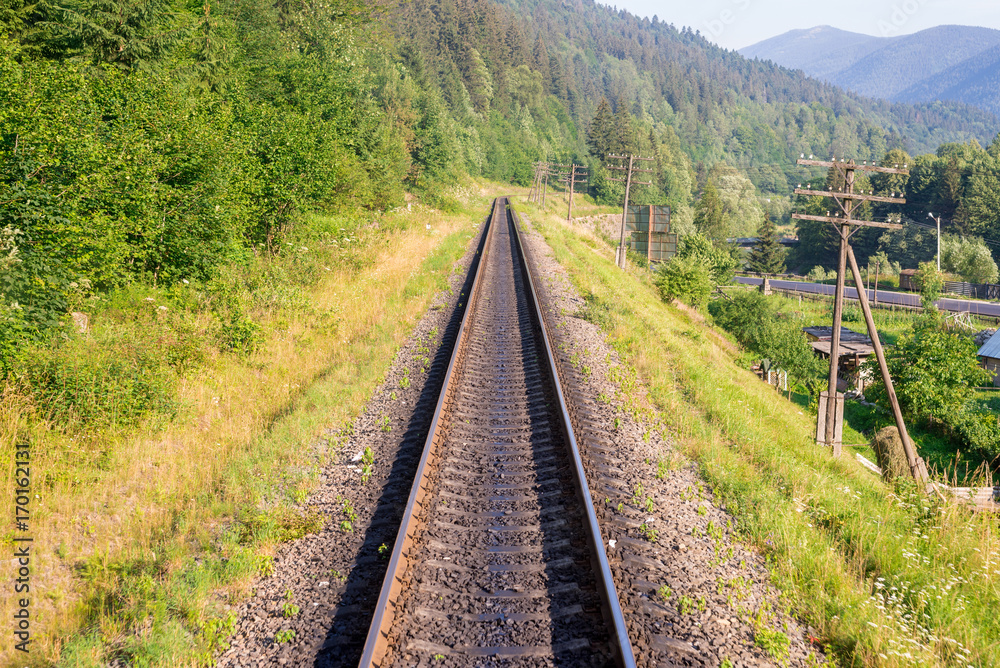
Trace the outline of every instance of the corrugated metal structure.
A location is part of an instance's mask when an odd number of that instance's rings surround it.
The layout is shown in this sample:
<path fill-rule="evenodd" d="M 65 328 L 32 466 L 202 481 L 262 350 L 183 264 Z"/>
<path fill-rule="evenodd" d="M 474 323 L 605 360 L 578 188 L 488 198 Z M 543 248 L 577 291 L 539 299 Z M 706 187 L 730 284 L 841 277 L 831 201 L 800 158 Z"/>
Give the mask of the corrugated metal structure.
<path fill-rule="evenodd" d="M 626 223 L 626 229 L 630 234 L 630 246 L 632 250 L 646 256 L 650 262 L 664 262 L 673 257 L 677 251 L 677 234 L 671 233 L 670 228 L 670 207 L 657 205 L 630 205 L 627 210 Z"/>
<path fill-rule="evenodd" d="M 985 368 L 994 373 L 994 386 L 1000 387 L 1000 332 L 997 332 L 979 349 L 978 354 Z"/>

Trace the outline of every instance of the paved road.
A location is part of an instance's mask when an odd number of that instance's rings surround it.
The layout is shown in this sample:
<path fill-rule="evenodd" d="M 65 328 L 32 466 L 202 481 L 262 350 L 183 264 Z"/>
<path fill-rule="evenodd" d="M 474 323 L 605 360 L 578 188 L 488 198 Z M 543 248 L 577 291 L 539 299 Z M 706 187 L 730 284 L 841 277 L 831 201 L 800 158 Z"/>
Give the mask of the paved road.
<path fill-rule="evenodd" d="M 988 302 L 957 299 L 941 298 L 936 303 L 941 310 L 952 312 L 967 312 L 972 314 L 1000 318 L 1000 304 Z M 833 295 L 835 290 L 834 285 L 778 280 L 770 280 L 771 287 L 775 289 L 799 291 L 803 293 Z M 902 306 L 920 307 L 920 300 L 919 295 L 911 293 L 904 293 L 879 290 L 878 295 L 878 303 L 883 304 L 890 304 Z M 760 285 L 762 278 L 736 277 L 736 283 L 752 285 Z M 858 299 L 857 291 L 851 287 L 847 287 L 844 294 L 850 299 Z M 873 300 L 873 291 L 869 289 L 868 293 L 869 301 Z"/>

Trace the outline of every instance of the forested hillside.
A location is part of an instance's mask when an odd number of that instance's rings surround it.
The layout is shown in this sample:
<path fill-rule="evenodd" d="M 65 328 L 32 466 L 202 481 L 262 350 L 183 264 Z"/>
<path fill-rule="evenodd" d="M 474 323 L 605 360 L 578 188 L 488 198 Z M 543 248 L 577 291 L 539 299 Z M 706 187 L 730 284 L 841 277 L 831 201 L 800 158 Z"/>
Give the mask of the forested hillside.
<path fill-rule="evenodd" d="M 997 118 L 961 105 L 903 105 L 867 100 L 784 69 L 717 48 L 691 31 L 586 1 L 417 0 L 392 6 L 349 1 L 331 3 L 221 0 L 215 4 L 168 0 L 75 0 L 60 5 L 5 0 L 0 11 L 0 220 L 4 259 L 0 359 L 6 369 L 19 341 L 41 335 L 92 294 L 139 281 L 155 284 L 210 280 L 220 267 L 257 255 L 282 252 L 282 237 L 301 223 L 303 212 L 384 210 L 400 204 L 407 189 L 438 203 L 442 186 L 466 174 L 526 184 L 535 160 L 549 158 L 590 162 L 594 195 L 614 202 L 618 191 L 600 167 L 605 152 L 633 150 L 657 156 L 655 186 L 635 196 L 673 205 L 678 229 L 692 231 L 700 194 L 710 181 L 725 204 L 725 224 L 716 226 L 718 234 L 743 235 L 754 232 L 764 211 L 787 218 L 790 186 L 800 175 L 793 161 L 802 152 L 877 160 L 894 148 L 918 154 L 952 141 L 989 143 L 998 130 Z M 960 208 L 963 196 L 986 188 L 969 174 L 946 198 L 968 230 L 985 235 L 994 223 L 976 200 Z"/>

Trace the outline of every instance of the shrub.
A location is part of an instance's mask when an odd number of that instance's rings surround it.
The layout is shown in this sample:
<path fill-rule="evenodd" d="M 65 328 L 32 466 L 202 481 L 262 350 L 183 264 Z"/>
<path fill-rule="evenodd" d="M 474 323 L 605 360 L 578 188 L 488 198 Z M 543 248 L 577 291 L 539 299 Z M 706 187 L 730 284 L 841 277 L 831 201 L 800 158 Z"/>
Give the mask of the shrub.
<path fill-rule="evenodd" d="M 992 459 L 1000 455 L 1000 417 L 995 414 L 976 410 L 968 404 L 963 410 L 955 412 L 946 417 L 945 421 L 956 437 L 967 447 L 978 452 L 987 459 Z"/>
<path fill-rule="evenodd" d="M 658 271 L 655 281 L 662 298 L 666 301 L 677 299 L 695 308 L 701 308 L 706 305 L 714 286 L 709 270 L 706 266 L 694 258 L 675 257 Z"/>
<path fill-rule="evenodd" d="M 816 265 L 807 275 L 808 279 L 813 282 L 821 282 L 825 280 L 827 276 L 827 272 L 822 266 Z"/>

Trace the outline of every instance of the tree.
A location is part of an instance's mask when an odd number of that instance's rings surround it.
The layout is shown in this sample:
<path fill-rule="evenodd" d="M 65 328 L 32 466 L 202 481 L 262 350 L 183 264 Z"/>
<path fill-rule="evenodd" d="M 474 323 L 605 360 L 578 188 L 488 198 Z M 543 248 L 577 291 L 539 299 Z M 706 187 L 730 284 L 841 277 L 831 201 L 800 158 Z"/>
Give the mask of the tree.
<path fill-rule="evenodd" d="M 822 370 L 823 364 L 815 355 L 804 334 L 794 321 L 778 318 L 774 302 L 760 293 L 754 291 L 735 294 L 730 300 L 716 300 L 711 303 L 709 309 L 716 323 L 733 334 L 742 345 L 764 358 L 770 359 L 780 368 L 788 372 L 792 378 L 804 382 L 816 377 Z"/>
<path fill-rule="evenodd" d="M 677 299 L 697 309 L 704 307 L 707 303 L 714 286 L 710 272 L 707 266 L 694 257 L 675 257 L 660 268 L 655 278 L 655 282 L 664 301 Z"/>
<path fill-rule="evenodd" d="M 751 271 L 764 274 L 777 274 L 785 272 L 785 250 L 781 245 L 777 235 L 776 227 L 769 215 L 765 214 L 763 222 L 758 231 L 758 237 L 750 253 L 749 264 Z"/>
<path fill-rule="evenodd" d="M 602 97 L 589 126 L 587 137 L 587 145 L 591 152 L 598 160 L 604 162 L 614 143 L 614 119 L 610 105 L 606 97 Z"/>
<path fill-rule="evenodd" d="M 944 420 L 961 411 L 971 397 L 975 388 L 987 383 L 992 374 L 979 366 L 976 345 L 970 336 L 943 330 L 935 317 L 926 317 L 915 326 L 912 334 L 901 336 L 895 346 L 886 349 L 886 360 L 903 413 L 914 419 L 927 421 L 933 418 Z M 875 359 L 871 358 L 864 364 L 874 380 L 865 394 L 884 407 L 889 409 L 888 398 Z"/>
<path fill-rule="evenodd" d="M 958 274 L 966 281 L 972 283 L 995 283 L 998 279 L 998 268 L 986 244 L 979 238 L 969 238 L 952 235 L 943 235 L 941 242 L 941 266 L 946 271 Z"/>
<path fill-rule="evenodd" d="M 624 154 L 633 152 L 635 141 L 634 130 L 631 115 L 627 109 L 627 105 L 624 99 L 619 99 L 613 121 L 613 143 L 610 149 L 614 152 Z"/>
<path fill-rule="evenodd" d="M 710 180 L 706 185 L 701 198 L 696 208 L 694 222 L 699 233 L 713 239 L 726 239 L 726 230 L 723 204 L 718 191 L 714 184 Z"/>
<path fill-rule="evenodd" d="M 691 259 L 707 268 L 715 285 L 729 284 L 732 280 L 735 270 L 741 262 L 736 256 L 736 251 L 723 244 L 714 243 L 710 238 L 700 234 L 694 234 L 681 237 L 678 244 L 677 257 L 683 259 Z"/>

